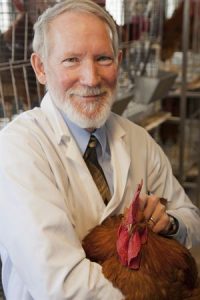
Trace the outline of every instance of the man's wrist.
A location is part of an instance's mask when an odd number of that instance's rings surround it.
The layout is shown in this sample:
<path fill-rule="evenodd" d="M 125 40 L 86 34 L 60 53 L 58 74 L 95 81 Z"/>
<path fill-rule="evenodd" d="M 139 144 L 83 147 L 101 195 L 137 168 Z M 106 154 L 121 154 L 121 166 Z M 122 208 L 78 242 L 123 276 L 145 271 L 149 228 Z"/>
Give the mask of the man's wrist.
<path fill-rule="evenodd" d="M 178 220 L 174 217 L 170 215 L 169 216 L 170 222 L 170 226 L 166 234 L 169 235 L 173 235 L 177 233 L 179 225 Z"/>

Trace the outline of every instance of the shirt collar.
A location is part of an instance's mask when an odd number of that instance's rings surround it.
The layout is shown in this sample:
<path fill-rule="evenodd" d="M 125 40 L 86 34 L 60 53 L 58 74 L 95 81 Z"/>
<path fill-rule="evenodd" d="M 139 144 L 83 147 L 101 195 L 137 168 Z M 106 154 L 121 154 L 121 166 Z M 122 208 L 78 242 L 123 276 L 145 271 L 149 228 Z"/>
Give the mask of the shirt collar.
<path fill-rule="evenodd" d="M 70 120 L 69 119 L 66 115 L 66 114 L 61 111 L 60 112 L 61 114 L 70 131 L 74 138 L 83 156 L 83 154 L 84 154 L 88 144 L 90 137 L 91 133 L 84 129 L 78 126 Z M 104 156 L 107 148 L 106 146 L 107 144 L 106 133 L 105 126 L 102 126 L 102 127 L 95 130 L 96 131 L 91 134 L 95 135 L 99 142 L 101 146 L 102 156 Z"/>

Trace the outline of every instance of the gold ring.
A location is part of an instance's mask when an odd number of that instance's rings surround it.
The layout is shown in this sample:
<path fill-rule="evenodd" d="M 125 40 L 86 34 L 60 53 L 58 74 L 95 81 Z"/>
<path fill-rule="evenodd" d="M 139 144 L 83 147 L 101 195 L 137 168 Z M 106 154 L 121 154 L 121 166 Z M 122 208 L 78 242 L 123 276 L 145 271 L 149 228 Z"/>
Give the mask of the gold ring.
<path fill-rule="evenodd" d="M 153 221 L 152 222 L 155 226 L 156 223 L 153 217 L 150 217 L 149 221 Z"/>

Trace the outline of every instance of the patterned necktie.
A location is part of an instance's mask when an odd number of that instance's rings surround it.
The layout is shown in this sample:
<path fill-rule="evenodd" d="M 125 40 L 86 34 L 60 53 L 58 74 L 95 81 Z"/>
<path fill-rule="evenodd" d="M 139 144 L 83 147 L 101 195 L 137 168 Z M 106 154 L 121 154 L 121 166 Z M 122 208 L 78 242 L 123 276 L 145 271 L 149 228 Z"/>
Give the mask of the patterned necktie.
<path fill-rule="evenodd" d="M 98 189 L 100 193 L 105 204 L 107 205 L 107 204 L 111 198 L 111 195 L 108 184 L 102 169 L 99 163 L 98 162 L 96 148 L 98 141 L 95 136 L 91 135 L 87 148 L 83 156 L 89 170 Z"/>

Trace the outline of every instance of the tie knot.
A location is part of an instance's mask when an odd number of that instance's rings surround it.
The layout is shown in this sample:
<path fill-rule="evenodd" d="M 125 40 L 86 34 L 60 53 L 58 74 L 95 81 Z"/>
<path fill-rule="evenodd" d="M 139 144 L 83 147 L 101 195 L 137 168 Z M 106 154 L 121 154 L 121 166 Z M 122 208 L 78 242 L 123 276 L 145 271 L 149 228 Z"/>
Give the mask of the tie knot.
<path fill-rule="evenodd" d="M 97 144 L 97 138 L 93 135 L 91 135 L 88 145 L 89 148 L 96 148 Z"/>
<path fill-rule="evenodd" d="M 97 138 L 93 135 L 91 135 L 86 150 L 84 154 L 84 158 L 85 160 L 90 159 L 88 160 L 95 162 L 93 161 L 97 161 L 97 157 L 96 148 L 98 142 Z"/>

